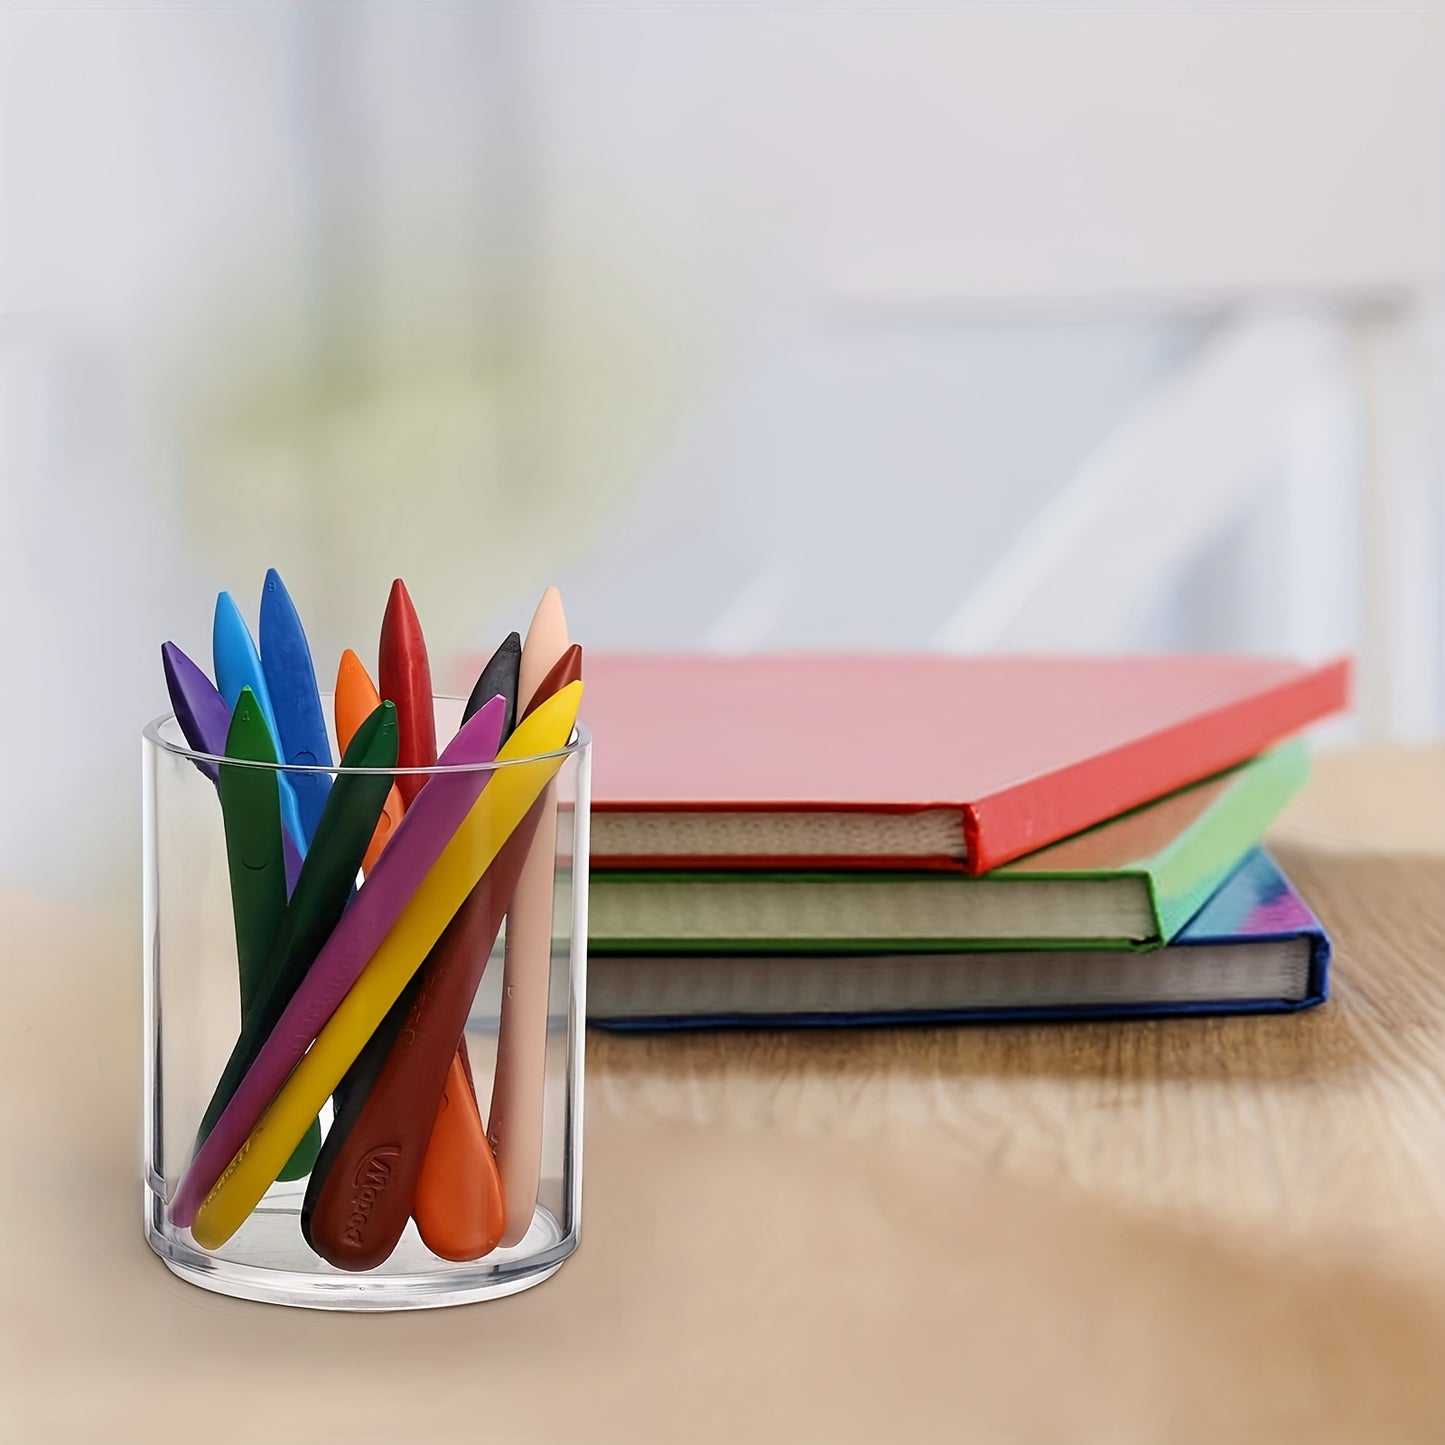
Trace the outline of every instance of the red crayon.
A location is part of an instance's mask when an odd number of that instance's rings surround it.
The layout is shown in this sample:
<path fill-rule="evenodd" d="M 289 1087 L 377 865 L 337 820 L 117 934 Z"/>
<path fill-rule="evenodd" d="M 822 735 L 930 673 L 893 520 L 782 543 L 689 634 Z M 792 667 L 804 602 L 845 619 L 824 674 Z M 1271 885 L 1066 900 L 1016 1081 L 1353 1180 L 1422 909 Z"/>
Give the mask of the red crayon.
<path fill-rule="evenodd" d="M 430 767 L 436 763 L 437 753 L 430 667 L 423 633 L 414 607 L 402 579 L 394 581 L 383 618 L 379 649 L 379 679 L 381 696 L 396 704 L 399 733 L 398 767 Z M 401 773 L 395 782 L 405 804 L 409 806 L 425 782 L 425 776 Z"/>

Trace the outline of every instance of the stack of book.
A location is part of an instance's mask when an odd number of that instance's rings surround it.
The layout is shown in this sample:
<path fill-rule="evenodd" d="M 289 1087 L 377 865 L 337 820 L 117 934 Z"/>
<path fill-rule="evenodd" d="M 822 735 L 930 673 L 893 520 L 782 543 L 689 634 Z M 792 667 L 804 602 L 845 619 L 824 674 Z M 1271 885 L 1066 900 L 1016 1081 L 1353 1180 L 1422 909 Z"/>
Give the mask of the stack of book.
<path fill-rule="evenodd" d="M 777 655 L 739 659 L 650 655 L 592 658 L 584 716 L 595 736 L 588 1020 L 603 1027 L 636 1028 L 1278 1011 L 1323 1000 L 1330 943 L 1313 914 L 1259 843 L 1304 779 L 1309 765 L 1299 731 L 1347 703 L 1348 664 L 1313 667 L 1252 658 L 977 658 Z"/>

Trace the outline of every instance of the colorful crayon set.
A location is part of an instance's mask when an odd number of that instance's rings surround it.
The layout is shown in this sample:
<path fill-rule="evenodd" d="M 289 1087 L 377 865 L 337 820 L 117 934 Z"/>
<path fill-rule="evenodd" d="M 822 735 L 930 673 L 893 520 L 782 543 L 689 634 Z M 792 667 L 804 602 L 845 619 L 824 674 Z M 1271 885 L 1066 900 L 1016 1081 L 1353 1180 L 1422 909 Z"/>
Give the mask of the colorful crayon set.
<path fill-rule="evenodd" d="M 219 797 L 235 931 L 240 1028 L 197 1125 L 193 1151 L 167 1206 L 167 1219 L 209 1251 L 227 1243 L 276 1181 L 307 1180 L 299 1227 L 311 1251 L 340 1270 L 369 1271 L 390 1258 L 410 1220 L 427 1249 L 442 1259 L 466 1262 L 521 1242 L 532 1223 L 540 1179 L 557 829 L 556 777 L 573 736 L 582 689 L 580 647 L 571 643 L 557 590 L 543 594 L 526 636 L 511 633 L 482 668 L 455 736 L 439 749 L 429 660 L 419 620 L 403 582 L 394 583 L 382 622 L 377 683 L 353 650 L 341 656 L 334 701 L 336 764 L 306 633 L 279 574 L 271 570 L 261 593 L 258 646 L 231 594 L 218 597 L 213 634 L 214 681 L 172 642 L 161 647 L 165 678 L 179 729 Z M 506 921 L 495 1071 L 485 1122 L 465 1044 L 467 1015 Z"/>

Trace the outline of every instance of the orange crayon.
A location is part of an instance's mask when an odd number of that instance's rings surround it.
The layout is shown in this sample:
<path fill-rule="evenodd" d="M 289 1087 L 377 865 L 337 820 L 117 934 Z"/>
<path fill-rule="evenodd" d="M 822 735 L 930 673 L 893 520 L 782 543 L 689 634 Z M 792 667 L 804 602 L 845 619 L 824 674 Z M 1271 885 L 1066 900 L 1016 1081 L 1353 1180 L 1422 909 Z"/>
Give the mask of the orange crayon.
<path fill-rule="evenodd" d="M 354 651 L 347 649 L 342 655 L 336 681 L 334 711 L 337 739 L 340 751 L 344 752 L 355 732 L 381 702 L 377 689 Z M 400 791 L 393 785 L 363 861 L 363 872 L 370 872 L 400 821 L 404 810 Z"/>

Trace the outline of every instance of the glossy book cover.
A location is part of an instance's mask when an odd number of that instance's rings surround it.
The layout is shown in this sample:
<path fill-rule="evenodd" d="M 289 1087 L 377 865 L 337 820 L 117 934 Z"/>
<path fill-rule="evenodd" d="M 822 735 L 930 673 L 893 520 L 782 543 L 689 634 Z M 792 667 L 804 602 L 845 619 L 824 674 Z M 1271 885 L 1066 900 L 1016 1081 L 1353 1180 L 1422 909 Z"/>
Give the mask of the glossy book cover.
<path fill-rule="evenodd" d="M 657 654 L 590 657 L 585 720 L 601 742 L 593 771 L 593 867 L 910 867 L 983 873 L 1243 762 L 1347 704 L 1349 662 L 1314 666 L 1263 658 L 1191 655 L 1119 657 L 968 657 L 843 654 L 779 654 L 737 658 Z"/>

